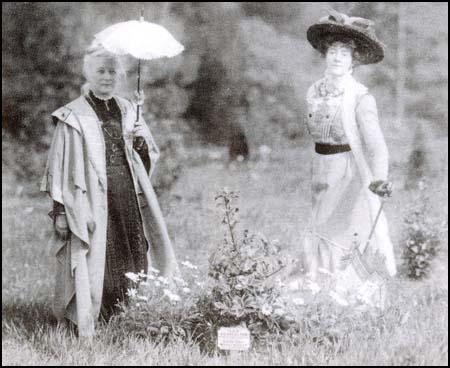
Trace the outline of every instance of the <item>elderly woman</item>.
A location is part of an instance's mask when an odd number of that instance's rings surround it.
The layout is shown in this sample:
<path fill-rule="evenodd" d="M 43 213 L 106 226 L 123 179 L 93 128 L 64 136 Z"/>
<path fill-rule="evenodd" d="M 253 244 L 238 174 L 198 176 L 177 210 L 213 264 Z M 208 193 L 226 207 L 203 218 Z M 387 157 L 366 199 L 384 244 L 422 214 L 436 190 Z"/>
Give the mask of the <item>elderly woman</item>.
<path fill-rule="evenodd" d="M 93 336 L 95 323 L 100 315 L 108 319 L 114 311 L 117 302 L 126 300 L 126 293 L 130 285 L 125 273 L 130 272 L 147 272 L 149 261 L 167 277 L 177 270 L 177 265 L 158 202 L 149 179 L 160 153 L 142 116 L 136 121 L 136 104 L 114 95 L 121 70 L 118 59 L 100 46 L 92 45 L 85 55 L 83 73 L 88 82 L 82 96 L 55 111 L 52 116 L 56 126 L 41 189 L 49 194 L 54 204 L 52 213 L 55 232 L 51 240 L 57 260 L 57 272 L 54 311 L 59 321 L 71 321 L 77 325 L 79 336 Z"/>
<path fill-rule="evenodd" d="M 307 30 L 307 38 L 314 48 L 320 51 L 326 61 L 325 75 L 311 86 L 307 93 L 307 127 L 315 143 L 315 151 L 312 167 L 312 212 L 311 221 L 303 241 L 303 258 L 306 262 L 305 267 L 314 277 L 320 267 L 332 273 L 339 269 L 342 259 L 351 249 L 353 245 L 360 244 L 359 249 L 362 253 L 380 208 L 380 197 L 389 196 L 391 191 L 391 184 L 388 180 L 388 150 L 379 124 L 375 100 L 366 87 L 356 81 L 352 75 L 354 67 L 361 64 L 377 63 L 383 59 L 384 53 L 382 44 L 378 41 L 372 28 L 373 22 L 362 18 L 353 18 L 334 12 L 330 16 L 323 18 Z M 390 275 L 394 275 L 396 271 L 395 259 L 385 216 L 382 212 L 375 227 L 374 238 L 370 245 L 373 250 L 378 250 L 383 257 L 385 266 Z"/>

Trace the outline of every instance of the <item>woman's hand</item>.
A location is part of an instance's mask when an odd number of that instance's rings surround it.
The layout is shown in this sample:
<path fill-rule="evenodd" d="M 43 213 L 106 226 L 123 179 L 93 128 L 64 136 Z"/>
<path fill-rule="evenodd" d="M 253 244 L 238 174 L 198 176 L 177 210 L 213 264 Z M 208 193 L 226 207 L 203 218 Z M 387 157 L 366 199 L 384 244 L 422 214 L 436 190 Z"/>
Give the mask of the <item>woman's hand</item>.
<path fill-rule="evenodd" d="M 143 123 L 135 123 L 135 125 L 132 132 L 134 138 L 140 137 L 142 138 L 146 138 L 147 136 L 147 131 L 146 127 L 143 126 Z"/>
<path fill-rule="evenodd" d="M 392 191 L 393 183 L 389 181 L 381 180 L 372 181 L 368 188 L 374 193 L 383 198 L 390 197 L 392 196 Z"/>
<path fill-rule="evenodd" d="M 145 99 L 145 95 L 143 90 L 139 90 L 141 91 L 135 91 L 133 97 L 133 102 L 140 106 L 142 106 L 144 103 Z"/>
<path fill-rule="evenodd" d="M 146 135 L 147 137 L 147 131 L 143 125 L 138 123 L 136 123 L 134 128 L 133 131 L 133 145 L 135 149 L 140 150 L 144 146 Z"/>
<path fill-rule="evenodd" d="M 69 236 L 70 236 L 70 232 L 66 216 L 65 214 L 58 214 L 55 219 L 54 228 L 56 233 L 60 239 L 64 240 L 68 240 Z"/>

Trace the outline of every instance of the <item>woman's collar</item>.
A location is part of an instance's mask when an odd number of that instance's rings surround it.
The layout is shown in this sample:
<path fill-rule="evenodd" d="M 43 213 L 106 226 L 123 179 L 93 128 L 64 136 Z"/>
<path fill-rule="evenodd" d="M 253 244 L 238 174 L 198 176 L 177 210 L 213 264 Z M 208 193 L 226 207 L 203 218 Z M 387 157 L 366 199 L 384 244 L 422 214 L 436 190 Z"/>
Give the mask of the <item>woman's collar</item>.
<path fill-rule="evenodd" d="M 345 87 L 346 83 L 351 79 L 353 79 L 352 72 L 350 71 L 341 76 L 337 77 L 326 71 L 325 72 L 325 77 L 324 75 L 325 82 L 329 85 L 331 85 L 338 89 L 341 89 Z"/>
<path fill-rule="evenodd" d="M 92 89 L 89 89 L 89 96 L 95 100 L 106 102 L 110 101 L 113 97 L 113 95 L 111 95 L 107 98 L 103 98 L 98 96 Z"/>
<path fill-rule="evenodd" d="M 335 93 L 339 93 L 340 94 L 345 90 L 349 88 L 354 85 L 355 81 L 356 82 L 353 76 L 351 71 L 348 72 L 342 76 L 337 78 L 326 72 L 325 73 L 323 80 L 322 78 L 323 83 L 326 87 L 327 90 L 332 91 Z"/>

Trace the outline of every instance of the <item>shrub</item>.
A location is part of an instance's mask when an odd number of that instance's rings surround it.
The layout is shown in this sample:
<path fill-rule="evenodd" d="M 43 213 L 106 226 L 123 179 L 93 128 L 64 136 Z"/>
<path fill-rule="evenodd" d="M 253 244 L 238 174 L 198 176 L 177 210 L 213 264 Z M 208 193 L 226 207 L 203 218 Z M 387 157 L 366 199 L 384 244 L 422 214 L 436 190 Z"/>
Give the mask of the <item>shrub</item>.
<path fill-rule="evenodd" d="M 278 247 L 261 236 L 251 235 L 247 229 L 240 240 L 237 236 L 235 227 L 238 222 L 237 218 L 238 210 L 232 203 L 238 196 L 233 192 L 225 190 L 215 197 L 218 204 L 223 210 L 223 219 L 222 223 L 226 226 L 228 234 L 223 243 L 216 248 L 209 260 L 210 292 L 201 297 L 197 304 L 198 315 L 196 337 L 204 348 L 211 350 L 215 348 L 218 329 L 223 326 L 246 325 L 250 331 L 252 337 L 256 343 L 266 343 L 268 336 L 280 334 L 289 328 L 293 319 L 286 311 L 286 306 L 279 293 L 274 276 L 285 267 L 286 261 L 279 253 Z"/>
<path fill-rule="evenodd" d="M 448 223 L 445 221 L 440 224 L 430 214 L 430 202 L 427 193 L 427 184 L 422 180 L 419 184 L 419 197 L 415 204 L 406 215 L 404 221 L 406 225 L 406 236 L 404 242 L 404 252 L 403 257 L 405 261 L 407 270 L 407 275 L 414 279 L 420 279 L 426 276 L 430 273 L 432 265 L 432 261 L 439 252 L 441 245 L 441 235 L 444 231 L 448 231 Z"/>

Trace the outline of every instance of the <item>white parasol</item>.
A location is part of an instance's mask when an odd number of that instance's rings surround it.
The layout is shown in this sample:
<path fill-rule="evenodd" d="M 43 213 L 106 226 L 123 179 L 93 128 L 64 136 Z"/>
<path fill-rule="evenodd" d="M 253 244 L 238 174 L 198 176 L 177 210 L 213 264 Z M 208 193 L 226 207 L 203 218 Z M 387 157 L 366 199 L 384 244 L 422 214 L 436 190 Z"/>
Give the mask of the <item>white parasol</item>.
<path fill-rule="evenodd" d="M 174 57 L 182 52 L 185 48 L 162 26 L 156 24 L 144 21 L 143 10 L 139 21 L 134 20 L 115 24 L 108 27 L 95 35 L 95 40 L 110 52 L 119 55 L 130 55 L 138 59 L 138 71 L 137 90 L 140 91 L 140 64 L 141 60 L 151 60 L 166 57 Z M 138 104 L 137 115 L 137 122 L 139 115 L 139 106 Z"/>

